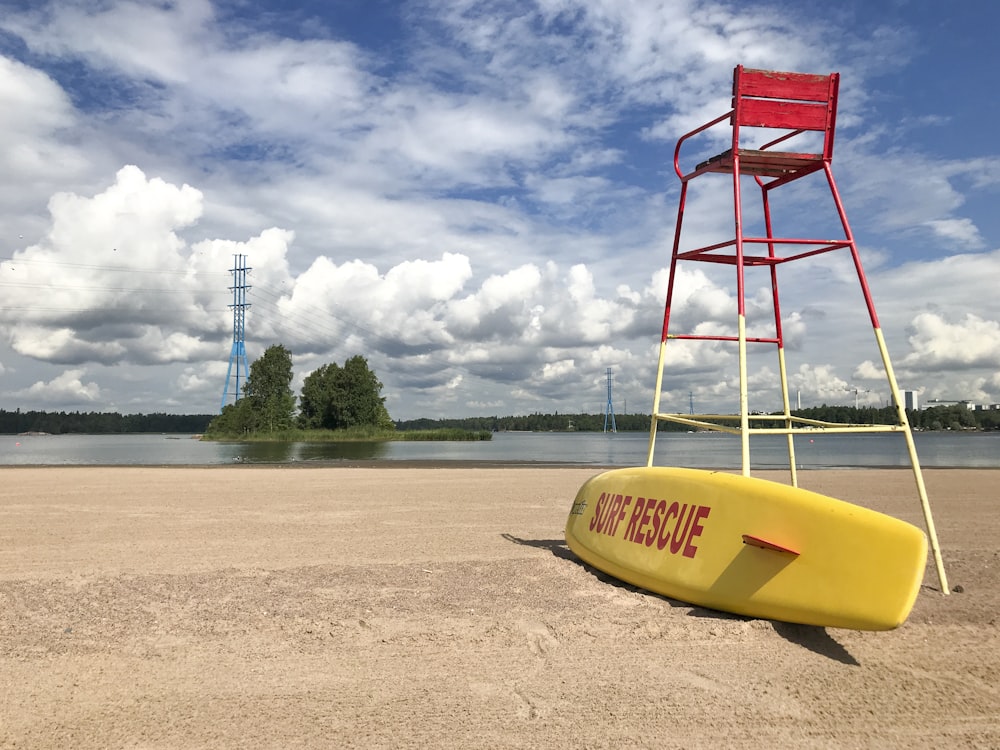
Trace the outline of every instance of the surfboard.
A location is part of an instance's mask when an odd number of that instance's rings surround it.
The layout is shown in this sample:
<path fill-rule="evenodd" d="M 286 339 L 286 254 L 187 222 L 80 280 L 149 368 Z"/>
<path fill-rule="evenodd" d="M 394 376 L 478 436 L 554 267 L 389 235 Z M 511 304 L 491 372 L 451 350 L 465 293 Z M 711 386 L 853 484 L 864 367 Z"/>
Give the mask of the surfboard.
<path fill-rule="evenodd" d="M 752 617 L 818 626 L 867 630 L 889 630 L 903 623 L 913 607 L 922 581 L 927 559 L 927 538 L 917 527 L 873 510 L 799 488 L 757 478 L 697 469 L 661 467 L 635 467 L 607 471 L 589 479 L 578 492 L 567 519 L 565 534 L 570 549 L 586 563 L 629 584 L 694 605 Z"/>

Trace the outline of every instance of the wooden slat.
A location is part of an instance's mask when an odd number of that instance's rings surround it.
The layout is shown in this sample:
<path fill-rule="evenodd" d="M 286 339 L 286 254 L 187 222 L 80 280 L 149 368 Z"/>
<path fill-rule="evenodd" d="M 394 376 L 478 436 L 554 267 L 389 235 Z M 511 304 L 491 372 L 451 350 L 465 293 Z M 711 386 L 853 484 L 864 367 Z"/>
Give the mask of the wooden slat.
<path fill-rule="evenodd" d="M 778 177 L 802 170 L 814 170 L 819 168 L 823 159 L 823 154 L 783 152 L 740 149 L 741 170 L 742 174 Z M 733 158 L 731 150 L 727 151 L 697 165 L 696 170 L 708 168 L 712 172 L 732 173 L 733 169 Z"/>
<path fill-rule="evenodd" d="M 737 103 L 738 124 L 742 126 L 780 128 L 823 131 L 827 129 L 829 109 L 825 104 L 818 104 L 746 98 Z"/>
<path fill-rule="evenodd" d="M 840 74 L 820 75 L 751 69 L 744 69 L 739 79 L 737 95 L 819 102 L 827 102 L 831 95 L 831 83 Z"/>
<path fill-rule="evenodd" d="M 752 163 L 765 164 L 765 163 L 786 165 L 799 167 L 803 166 L 803 162 L 811 162 L 823 159 L 822 154 L 770 151 L 762 150 L 740 149 L 739 153 L 742 164 Z"/>

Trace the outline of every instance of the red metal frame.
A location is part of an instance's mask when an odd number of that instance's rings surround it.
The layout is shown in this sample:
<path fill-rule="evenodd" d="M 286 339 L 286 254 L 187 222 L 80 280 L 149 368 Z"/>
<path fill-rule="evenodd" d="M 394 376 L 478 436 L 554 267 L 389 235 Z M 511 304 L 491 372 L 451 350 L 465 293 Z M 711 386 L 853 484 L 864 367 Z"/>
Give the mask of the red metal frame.
<path fill-rule="evenodd" d="M 674 169 L 682 184 L 670 267 L 667 297 L 661 337 L 734 341 L 738 336 L 669 335 L 669 322 L 676 265 L 680 259 L 736 265 L 738 314 L 745 316 L 744 271 L 745 266 L 770 266 L 776 337 L 745 339 L 750 342 L 774 343 L 783 348 L 776 269 L 777 265 L 847 247 L 851 248 L 873 324 L 878 326 L 867 283 L 830 167 L 833 151 L 840 74 L 821 75 L 749 69 L 737 65 L 733 81 L 733 109 L 682 136 L 677 142 L 674 153 Z M 846 237 L 833 239 L 773 236 L 769 196 L 770 190 L 820 170 L 825 172 Z M 681 252 L 680 241 L 689 181 L 706 173 L 727 173 L 733 176 L 735 231 L 734 239 Z M 732 149 L 700 163 L 692 172 L 685 173 L 680 166 L 681 147 L 689 139 L 727 120 L 731 123 Z M 753 176 L 761 191 L 766 232 L 764 238 L 743 235 L 742 202 L 740 178 L 744 175 Z M 777 151 L 772 148 L 808 132 L 822 133 L 822 149 L 818 153 Z M 758 148 L 748 149 L 741 145 L 741 130 L 747 127 L 786 131 Z M 746 255 L 746 244 L 767 246 L 767 255 Z M 778 246 L 805 248 L 784 256 L 778 256 Z M 733 247 L 733 254 L 718 252 Z"/>

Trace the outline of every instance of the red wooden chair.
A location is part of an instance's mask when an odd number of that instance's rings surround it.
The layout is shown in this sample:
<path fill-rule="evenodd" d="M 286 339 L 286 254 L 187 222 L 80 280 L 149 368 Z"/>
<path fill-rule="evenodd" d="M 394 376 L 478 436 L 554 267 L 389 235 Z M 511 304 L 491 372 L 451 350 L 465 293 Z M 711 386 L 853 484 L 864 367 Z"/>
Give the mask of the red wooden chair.
<path fill-rule="evenodd" d="M 839 74 L 819 75 L 748 69 L 736 66 L 733 83 L 733 107 L 731 111 L 683 136 L 678 140 L 674 157 L 675 171 L 683 182 L 706 172 L 741 173 L 789 180 L 817 171 L 832 160 L 839 80 Z M 732 148 L 700 164 L 690 173 L 684 175 L 679 164 L 680 149 L 687 139 L 727 120 L 731 121 L 732 133 Z M 822 148 L 816 153 L 791 152 L 774 148 L 809 132 L 822 133 Z M 756 148 L 746 148 L 742 143 L 741 134 L 746 127 L 786 131 Z"/>

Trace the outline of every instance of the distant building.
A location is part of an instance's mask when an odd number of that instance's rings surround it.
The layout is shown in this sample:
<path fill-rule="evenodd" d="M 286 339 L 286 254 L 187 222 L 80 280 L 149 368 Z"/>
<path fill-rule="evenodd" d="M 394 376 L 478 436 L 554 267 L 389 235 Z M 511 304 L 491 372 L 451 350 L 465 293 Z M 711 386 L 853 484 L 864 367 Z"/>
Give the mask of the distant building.
<path fill-rule="evenodd" d="M 971 411 L 1000 410 L 1000 404 L 995 403 L 991 404 L 978 404 L 969 400 L 957 400 L 934 398 L 920 403 L 917 391 L 907 390 L 901 391 L 905 409 L 914 411 L 921 410 L 925 410 L 937 407 L 946 407 L 961 406 Z"/>
<path fill-rule="evenodd" d="M 975 410 L 976 404 L 973 402 L 965 400 L 932 399 L 925 403 L 923 408 L 928 409 L 936 407 L 963 406 L 969 410 Z"/>

